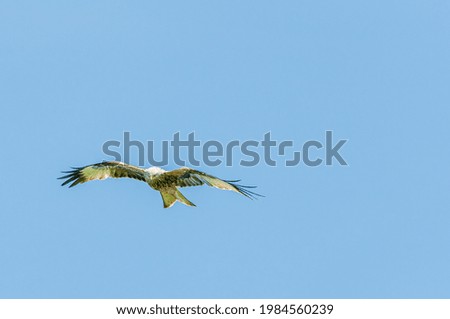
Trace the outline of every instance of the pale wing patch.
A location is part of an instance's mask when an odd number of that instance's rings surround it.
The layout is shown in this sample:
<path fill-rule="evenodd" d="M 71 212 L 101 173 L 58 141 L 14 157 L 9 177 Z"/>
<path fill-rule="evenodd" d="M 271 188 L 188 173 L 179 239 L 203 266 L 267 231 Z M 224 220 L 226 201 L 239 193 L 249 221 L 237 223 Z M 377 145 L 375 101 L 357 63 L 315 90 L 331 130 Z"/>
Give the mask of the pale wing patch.
<path fill-rule="evenodd" d="M 218 178 L 213 177 L 206 175 L 193 175 L 200 179 L 204 181 L 207 185 L 218 188 L 224 190 L 230 190 L 238 192 L 236 188 L 230 184 Z"/>
<path fill-rule="evenodd" d="M 97 180 L 102 180 L 107 178 L 111 176 L 110 173 L 110 168 L 89 166 L 81 170 L 81 173 L 86 180 L 87 181 L 94 180 L 99 179 Z"/>

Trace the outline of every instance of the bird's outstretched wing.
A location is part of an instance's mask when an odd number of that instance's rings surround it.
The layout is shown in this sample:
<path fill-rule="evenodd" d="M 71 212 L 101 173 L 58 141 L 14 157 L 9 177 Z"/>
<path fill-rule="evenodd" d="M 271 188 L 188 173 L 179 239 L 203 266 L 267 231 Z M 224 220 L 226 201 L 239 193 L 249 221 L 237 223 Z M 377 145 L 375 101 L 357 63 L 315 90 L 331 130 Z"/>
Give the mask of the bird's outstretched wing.
<path fill-rule="evenodd" d="M 214 176 L 205 173 L 200 171 L 189 168 L 183 168 L 175 170 L 160 175 L 160 178 L 164 178 L 169 175 L 176 178 L 176 185 L 180 187 L 198 186 L 206 184 L 206 185 L 224 190 L 229 190 L 237 192 L 251 199 L 255 199 L 258 197 L 263 197 L 263 196 L 248 189 L 253 188 L 257 186 L 247 186 L 235 184 L 241 180 L 223 180 Z"/>
<path fill-rule="evenodd" d="M 62 184 L 62 187 L 70 183 L 69 187 L 72 187 L 78 184 L 93 180 L 100 180 L 108 178 L 131 178 L 143 181 L 145 181 L 146 172 L 142 169 L 138 167 L 120 162 L 111 161 L 107 162 L 98 163 L 82 167 L 73 167 L 71 171 L 61 172 L 66 174 L 68 174 L 57 179 L 66 179 Z"/>

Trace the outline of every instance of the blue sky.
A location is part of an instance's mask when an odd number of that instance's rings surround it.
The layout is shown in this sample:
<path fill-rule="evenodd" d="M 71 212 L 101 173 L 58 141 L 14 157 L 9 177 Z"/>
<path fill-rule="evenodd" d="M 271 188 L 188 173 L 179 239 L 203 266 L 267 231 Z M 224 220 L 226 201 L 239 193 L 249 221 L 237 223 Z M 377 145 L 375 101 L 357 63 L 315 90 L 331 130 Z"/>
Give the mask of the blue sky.
<path fill-rule="evenodd" d="M 59 2 L 3 1 L 0 5 L 0 91 L 2 148 L 0 190 L 0 297 L 7 298 L 450 298 L 450 239 L 449 155 L 450 7 L 448 1 L 282 1 L 166 1 L 103 1 Z M 260 140 L 268 130 L 276 140 L 292 140 L 299 146 L 309 139 L 325 140 L 325 130 L 332 130 L 337 139 L 349 139 L 341 152 L 350 166 L 286 167 L 199 166 L 204 171 L 228 179 L 241 178 L 267 197 L 255 202 L 231 193 L 205 187 L 182 190 L 199 207 L 191 208 L 179 204 L 163 211 L 160 195 L 144 184 L 131 180 L 110 180 L 84 184 L 72 189 L 60 188 L 60 171 L 109 159 L 100 149 L 105 141 L 121 138 L 124 131 L 129 131 L 134 139 L 161 141 L 193 132 L 202 140 Z"/>

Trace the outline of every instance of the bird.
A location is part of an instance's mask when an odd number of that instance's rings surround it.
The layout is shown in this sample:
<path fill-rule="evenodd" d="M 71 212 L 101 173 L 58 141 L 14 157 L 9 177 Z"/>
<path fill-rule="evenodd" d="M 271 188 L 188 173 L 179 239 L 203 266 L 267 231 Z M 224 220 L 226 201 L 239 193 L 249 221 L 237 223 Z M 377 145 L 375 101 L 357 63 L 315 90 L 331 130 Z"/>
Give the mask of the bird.
<path fill-rule="evenodd" d="M 167 171 L 159 167 L 150 167 L 146 169 L 125 163 L 116 161 L 103 161 L 103 162 L 80 167 L 73 167 L 68 171 L 61 171 L 65 175 L 58 178 L 64 180 L 61 186 L 69 185 L 69 188 L 93 180 L 102 180 L 108 178 L 130 178 L 145 182 L 153 189 L 159 191 L 161 195 L 164 208 L 171 208 L 177 201 L 188 206 L 196 206 L 181 193 L 178 188 L 183 187 L 206 185 L 225 190 L 230 190 L 241 194 L 251 199 L 264 196 L 249 190 L 257 186 L 247 186 L 235 184 L 241 180 L 224 180 L 197 170 L 186 167 L 179 168 L 171 171 Z"/>

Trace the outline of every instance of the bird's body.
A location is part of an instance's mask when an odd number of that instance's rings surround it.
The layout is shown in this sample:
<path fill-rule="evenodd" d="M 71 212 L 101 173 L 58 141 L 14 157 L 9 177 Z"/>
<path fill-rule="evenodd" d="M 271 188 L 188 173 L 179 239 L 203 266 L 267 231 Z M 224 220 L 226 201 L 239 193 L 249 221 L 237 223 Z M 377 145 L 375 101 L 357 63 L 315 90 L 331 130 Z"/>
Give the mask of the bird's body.
<path fill-rule="evenodd" d="M 110 161 L 77 168 L 73 168 L 72 171 L 62 172 L 68 174 L 59 178 L 64 180 L 62 187 L 70 183 L 69 187 L 92 180 L 100 180 L 108 178 L 133 178 L 145 182 L 152 188 L 160 192 L 164 203 L 164 208 L 170 207 L 177 201 L 189 206 L 196 206 L 186 198 L 177 188 L 182 187 L 206 185 L 226 190 L 232 190 L 252 199 L 260 195 L 247 189 L 254 187 L 235 184 L 238 180 L 232 181 L 223 180 L 200 171 L 185 167 L 171 171 L 166 171 L 158 167 L 152 167 L 145 169 L 120 162 L 116 162 Z"/>

